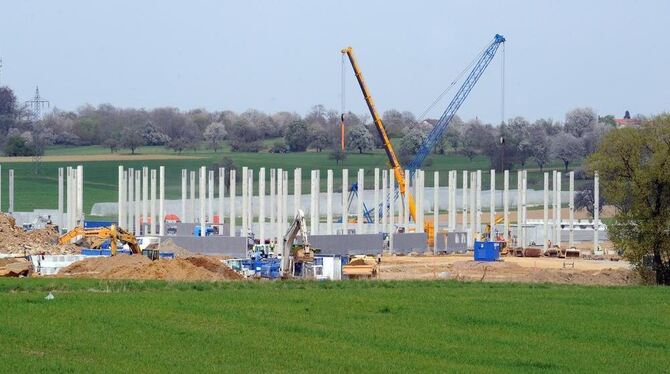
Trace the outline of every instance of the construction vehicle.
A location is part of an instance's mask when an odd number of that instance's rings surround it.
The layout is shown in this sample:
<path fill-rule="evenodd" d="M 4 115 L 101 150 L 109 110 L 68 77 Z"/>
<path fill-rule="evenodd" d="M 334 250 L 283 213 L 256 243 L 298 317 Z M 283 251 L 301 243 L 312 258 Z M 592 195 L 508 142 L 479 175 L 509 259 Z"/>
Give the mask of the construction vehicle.
<path fill-rule="evenodd" d="M 423 162 L 442 137 L 444 131 L 483 73 L 493 58 L 499 46 L 507 40 L 502 35 L 496 34 L 491 42 L 476 59 L 477 60 L 469 74 L 440 118 L 419 148 L 419 151 L 406 167 L 410 172 L 410 181 L 414 175 L 415 171 L 420 168 Z M 403 168 L 396 155 L 383 123 L 377 111 L 370 93 L 365 83 L 361 72 L 353 53 L 352 47 L 341 49 L 341 53 L 347 55 L 351 64 L 376 128 L 381 138 L 399 189 L 394 194 L 394 200 L 399 195 L 409 194 Z M 424 231 L 428 234 L 428 246 L 433 246 L 433 236 L 434 228 L 431 221 L 425 222 Z M 416 205 L 412 196 L 408 195 L 407 199 L 409 207 L 410 218 L 416 222 Z M 377 209 L 383 209 L 383 207 L 377 207 Z"/>
<path fill-rule="evenodd" d="M 367 278 L 372 278 L 376 276 L 378 272 L 378 265 L 377 260 L 373 256 L 365 255 L 357 255 L 352 257 L 348 263 L 342 267 L 342 274 L 347 275 L 350 279 Z"/>
<path fill-rule="evenodd" d="M 105 242 L 109 241 L 112 255 L 116 255 L 118 245 L 117 241 L 127 245 L 133 254 L 141 254 L 142 250 L 134 235 L 115 225 L 108 227 L 90 228 L 88 229 L 78 226 L 59 237 L 59 243 L 64 245 L 78 243 L 84 240 L 88 241 L 87 246 L 93 249 L 101 248 Z"/>
<path fill-rule="evenodd" d="M 309 265 L 314 263 L 314 252 L 310 247 L 306 232 L 307 228 L 304 217 L 304 212 L 298 208 L 294 221 L 283 238 L 280 269 L 281 273 L 284 278 L 293 277 L 297 275 L 305 277 L 309 275 Z M 300 244 L 294 245 L 294 243 L 299 234 L 301 239 Z"/>

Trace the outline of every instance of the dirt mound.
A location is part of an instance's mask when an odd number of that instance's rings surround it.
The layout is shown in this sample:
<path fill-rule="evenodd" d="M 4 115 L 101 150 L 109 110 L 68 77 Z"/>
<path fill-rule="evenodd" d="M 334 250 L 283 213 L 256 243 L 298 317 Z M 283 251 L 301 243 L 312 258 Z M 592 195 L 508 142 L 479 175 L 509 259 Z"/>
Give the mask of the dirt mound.
<path fill-rule="evenodd" d="M 120 255 L 112 257 L 100 257 L 87 259 L 74 263 L 58 272 L 58 276 L 69 277 L 107 279 L 149 279 L 172 280 L 224 280 L 241 279 L 242 277 L 217 259 L 206 259 L 202 256 L 190 257 L 183 259 L 179 258 L 172 260 L 162 260 L 152 261 L 145 256 L 131 255 Z"/>
<path fill-rule="evenodd" d="M 0 258 L 0 277 L 13 277 L 26 276 L 30 275 L 31 270 L 32 266 L 31 262 L 23 258 Z"/>
<path fill-rule="evenodd" d="M 0 252 L 14 254 L 26 255 L 43 253 L 50 254 L 66 254 L 78 252 L 78 248 L 73 245 L 58 245 L 58 239 L 59 236 L 55 229 L 49 227 L 30 231 L 26 231 L 21 227 L 17 226 L 14 218 L 5 214 L 0 214 Z"/>
<path fill-rule="evenodd" d="M 159 247 L 160 252 L 170 252 L 174 253 L 176 257 L 186 257 L 191 256 L 194 254 L 188 250 L 177 245 L 171 239 L 167 239 L 162 241 Z"/>

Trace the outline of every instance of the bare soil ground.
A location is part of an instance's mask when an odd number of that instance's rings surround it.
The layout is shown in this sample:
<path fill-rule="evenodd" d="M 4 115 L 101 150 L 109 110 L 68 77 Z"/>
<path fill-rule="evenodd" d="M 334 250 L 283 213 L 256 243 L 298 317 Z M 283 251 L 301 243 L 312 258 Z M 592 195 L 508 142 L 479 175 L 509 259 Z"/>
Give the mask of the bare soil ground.
<path fill-rule="evenodd" d="M 395 256 L 385 255 L 379 270 L 381 279 L 454 279 L 466 281 L 546 283 L 598 285 L 618 285 L 639 284 L 641 281 L 628 262 L 622 261 L 550 258 L 546 257 L 535 258 L 521 257 L 501 257 L 501 261 L 493 262 L 477 262 L 472 260 L 472 255 L 419 256 Z"/>
<path fill-rule="evenodd" d="M 76 262 L 65 268 L 61 269 L 56 276 L 61 277 L 107 279 L 145 279 L 202 281 L 203 280 L 233 280 L 242 279 L 242 276 L 238 274 L 221 262 L 218 258 L 210 256 L 195 256 L 170 260 L 160 260 L 152 261 L 144 256 L 117 255 L 113 257 L 105 257 L 91 258 Z"/>
<path fill-rule="evenodd" d="M 159 160 L 198 159 L 202 157 L 165 154 L 137 154 L 133 155 L 127 154 L 99 154 L 95 155 L 53 155 L 41 157 L 40 162 L 74 162 L 97 161 L 136 161 Z M 17 163 L 34 162 L 34 157 L 0 157 L 0 163 Z"/>

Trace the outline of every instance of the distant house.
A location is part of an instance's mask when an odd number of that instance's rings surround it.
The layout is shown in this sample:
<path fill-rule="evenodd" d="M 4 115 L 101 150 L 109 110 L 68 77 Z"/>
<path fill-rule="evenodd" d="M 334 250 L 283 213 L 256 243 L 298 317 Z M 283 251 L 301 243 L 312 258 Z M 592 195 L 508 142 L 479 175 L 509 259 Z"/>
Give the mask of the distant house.
<path fill-rule="evenodd" d="M 633 127 L 638 127 L 641 125 L 642 121 L 639 119 L 632 119 L 628 110 L 626 110 L 626 111 L 623 118 L 615 118 L 614 120 L 618 128 Z"/>

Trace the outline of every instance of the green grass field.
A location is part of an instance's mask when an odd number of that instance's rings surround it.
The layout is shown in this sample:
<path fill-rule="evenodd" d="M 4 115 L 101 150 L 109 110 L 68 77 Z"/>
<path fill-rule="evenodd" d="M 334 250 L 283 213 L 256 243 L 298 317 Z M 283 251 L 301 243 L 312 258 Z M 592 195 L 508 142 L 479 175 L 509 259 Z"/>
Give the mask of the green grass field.
<path fill-rule="evenodd" d="M 416 282 L 351 281 L 347 282 L 288 282 L 174 283 L 159 282 L 31 279 L 0 279 L 0 303 L 3 312 L 0 321 L 0 360 L 3 372 L 315 372 L 446 372 L 664 372 L 670 367 L 670 288 L 657 287 L 591 287 L 544 285 L 463 283 L 438 281 Z M 43 297 L 52 289 L 56 299 L 47 302 Z"/>
<path fill-rule="evenodd" d="M 346 161 L 338 165 L 332 160 L 328 160 L 328 152 L 309 152 L 284 154 L 256 153 L 240 153 L 230 152 L 227 146 L 217 153 L 207 150 L 184 152 L 182 156 L 193 156 L 199 159 L 132 161 L 119 162 L 114 160 L 116 154 L 110 154 L 108 149 L 97 146 L 85 147 L 53 147 L 47 151 L 47 156 L 109 155 L 109 161 L 67 162 L 42 162 L 37 173 L 35 163 L 2 162 L 3 181 L 1 189 L 3 210 L 7 209 L 8 201 L 7 170 L 15 169 L 15 210 L 24 211 L 39 208 L 57 208 L 57 178 L 58 168 L 83 164 L 85 179 L 84 207 L 87 213 L 95 202 L 112 202 L 117 200 L 117 169 L 119 165 L 136 168 L 147 166 L 151 168 L 157 168 L 162 165 L 166 167 L 166 197 L 175 199 L 180 197 L 181 169 L 195 170 L 201 166 L 210 166 L 219 161 L 224 155 L 233 159 L 237 167 L 246 166 L 257 170 L 261 167 L 290 169 L 292 181 L 292 170 L 297 167 L 302 167 L 303 193 L 310 191 L 310 169 L 320 169 L 322 177 L 322 190 L 325 190 L 325 176 L 328 169 L 334 169 L 334 187 L 336 192 L 341 190 L 341 169 L 345 168 L 349 169 L 349 181 L 354 182 L 356 175 L 356 169 L 363 168 L 367 170 L 365 183 L 369 188 L 373 183 L 373 169 L 377 167 L 385 167 L 387 163 L 385 154 L 380 150 L 367 154 L 350 153 Z M 471 161 L 463 156 L 432 155 L 432 166 L 426 167 L 426 186 L 433 186 L 433 170 L 441 171 L 440 184 L 444 187 L 447 183 L 447 170 L 483 170 L 483 186 L 490 185 L 488 171 L 490 167 L 488 160 L 483 157 L 476 157 Z M 528 188 L 541 188 L 541 175 L 538 169 L 529 169 Z M 175 154 L 164 147 L 143 147 L 137 150 L 138 154 Z M 512 171 L 510 179 L 510 188 L 516 188 L 516 173 Z M 502 188 L 502 173 L 496 173 L 498 188 Z M 560 169 L 562 164 L 556 163 L 550 166 L 554 169 Z M 459 186 L 463 183 L 459 173 Z M 535 167 L 529 163 L 528 168 Z M 293 185 L 291 181 L 290 194 Z"/>

